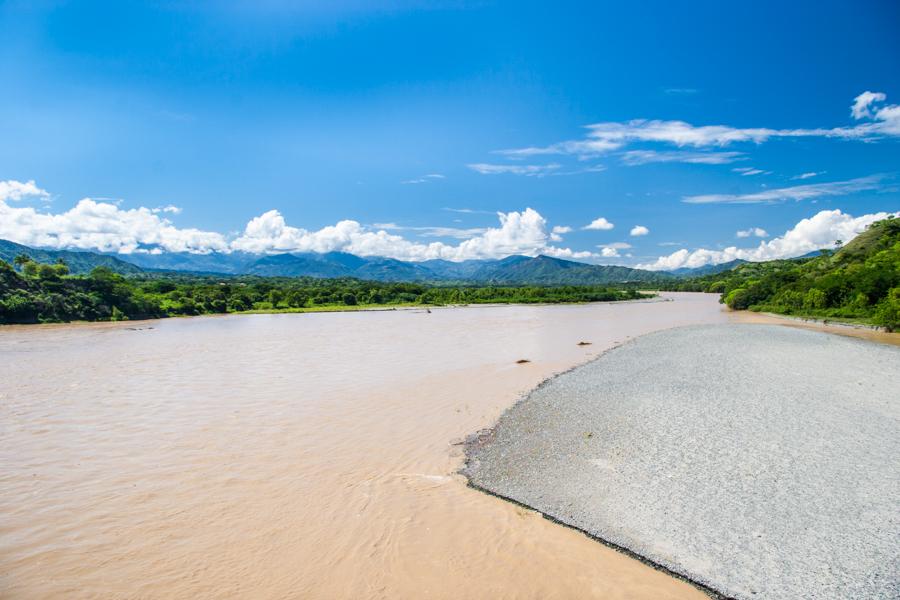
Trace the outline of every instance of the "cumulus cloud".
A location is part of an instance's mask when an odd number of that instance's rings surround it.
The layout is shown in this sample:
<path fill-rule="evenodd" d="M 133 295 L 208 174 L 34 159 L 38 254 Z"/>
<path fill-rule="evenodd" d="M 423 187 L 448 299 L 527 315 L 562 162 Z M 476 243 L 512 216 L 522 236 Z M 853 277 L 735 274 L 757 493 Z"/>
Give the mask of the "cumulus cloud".
<path fill-rule="evenodd" d="M 182 208 L 175 206 L 170 204 L 170 205 L 163 206 L 152 209 L 152 213 L 164 213 L 179 214 L 182 212 Z"/>
<path fill-rule="evenodd" d="M 622 153 L 622 162 L 629 166 L 637 166 L 652 163 L 684 163 L 717 165 L 731 163 L 743 159 L 744 155 L 740 152 L 710 152 L 676 151 L 633 150 Z"/>
<path fill-rule="evenodd" d="M 789 200 L 799 201 L 826 196 L 840 196 L 854 193 L 882 189 L 885 176 L 880 174 L 843 181 L 800 185 L 745 194 L 711 194 L 688 196 L 684 197 L 682 202 L 697 204 L 720 203 L 740 204 L 757 203 L 770 203 Z"/>
<path fill-rule="evenodd" d="M 544 165 L 506 165 L 482 163 L 468 164 L 469 168 L 481 174 L 486 175 L 511 174 L 529 176 L 544 176 L 560 168 L 560 164 L 553 163 Z"/>
<path fill-rule="evenodd" d="M 629 144 L 640 143 L 653 143 L 695 148 L 723 147 L 738 143 L 760 143 L 780 138 L 820 137 L 853 140 L 865 140 L 885 136 L 900 136 L 900 105 L 880 105 L 888 99 L 884 93 L 867 91 L 856 97 L 851 107 L 851 113 L 854 119 L 867 121 L 851 126 L 844 126 L 820 128 L 791 128 L 781 129 L 762 127 L 743 128 L 726 125 L 696 125 L 678 120 L 636 119 L 623 122 L 602 122 L 585 126 L 587 132 L 584 139 L 564 141 L 544 146 L 537 146 L 497 151 L 513 159 L 545 155 L 572 155 L 584 159 L 620 149 Z"/>
<path fill-rule="evenodd" d="M 187 252 L 206 253 L 214 251 L 227 251 L 230 247 L 222 234 L 190 228 L 177 228 L 167 219 L 150 209 L 144 207 L 125 210 L 114 204 L 84 198 L 72 208 L 64 212 L 55 214 L 38 211 L 31 207 L 13 207 L 0 200 L 0 238 L 32 246 L 55 248 L 91 249 L 125 254 L 156 249 L 174 252 Z"/>
<path fill-rule="evenodd" d="M 589 230 L 610 230 L 614 228 L 614 224 L 610 222 L 604 217 L 599 217 L 591 222 L 582 229 Z"/>
<path fill-rule="evenodd" d="M 565 258 L 586 258 L 592 256 L 591 252 L 578 252 L 550 245 L 551 240 L 546 221 L 537 211 L 528 208 L 521 212 L 497 213 L 501 226 L 486 229 L 481 233 L 454 245 L 437 242 L 425 244 L 411 241 L 383 230 L 369 231 L 356 221 L 348 220 L 314 231 L 289 226 L 278 210 L 271 210 L 251 220 L 242 235 L 231 243 L 233 249 L 256 253 L 341 251 L 363 256 L 384 256 L 403 260 L 418 261 L 432 259 L 459 260 L 485 258 L 499 258 L 514 254 L 536 255 L 541 254 Z"/>
<path fill-rule="evenodd" d="M 632 248 L 632 245 L 626 242 L 614 242 L 612 243 L 598 245 L 597 247 L 601 249 L 601 257 L 608 258 L 616 258 L 621 256 L 618 250 L 623 250 Z"/>
<path fill-rule="evenodd" d="M 6 181 L 0 181 L 0 202 L 13 201 L 19 201 L 31 197 L 45 199 L 49 198 L 49 193 L 37 186 L 34 180 L 30 180 L 26 182 L 22 182 L 14 180 L 8 180 Z"/>
<path fill-rule="evenodd" d="M 753 236 L 763 238 L 768 237 L 768 233 L 763 229 L 758 227 L 755 227 L 744 230 L 736 231 L 736 236 L 739 238 L 748 238 Z"/>
<path fill-rule="evenodd" d="M 854 103 L 851 107 L 851 115 L 858 120 L 866 118 L 873 118 L 870 108 L 873 104 L 886 101 L 886 94 L 878 92 L 865 91 L 854 99 Z"/>
<path fill-rule="evenodd" d="M 562 235 L 572 232 L 572 228 L 568 226 L 554 226 L 551 231 L 550 239 L 555 242 L 561 242 L 563 238 L 562 239 Z"/>
<path fill-rule="evenodd" d="M 768 241 L 761 241 L 756 248 L 747 248 L 729 247 L 722 250 L 696 249 L 692 251 L 681 249 L 669 255 L 660 257 L 653 263 L 639 265 L 640 268 L 655 270 L 671 270 L 684 267 L 693 268 L 714 264 L 729 262 L 736 259 L 751 261 L 762 261 L 796 257 L 824 248 L 833 248 L 837 239 L 847 243 L 872 223 L 890 216 L 900 216 L 900 212 L 896 213 L 879 212 L 855 217 L 836 209 L 821 211 L 812 217 L 801 220 L 781 236 Z"/>
<path fill-rule="evenodd" d="M 644 236 L 650 233 L 647 227 L 640 225 L 635 225 L 630 231 L 630 235 L 635 237 L 640 236 Z"/>
<path fill-rule="evenodd" d="M 423 227 L 402 227 L 392 223 L 383 223 L 373 229 L 352 220 L 346 220 L 312 231 L 289 225 L 278 210 L 271 210 L 251 219 L 240 234 L 230 240 L 220 233 L 176 226 L 166 215 L 177 215 L 181 209 L 172 205 L 150 208 L 123 209 L 117 204 L 85 197 L 70 209 L 60 213 L 43 212 L 29 206 L 17 207 L 7 202 L 30 196 L 41 197 L 48 194 L 33 183 L 6 181 L 0 189 L 0 238 L 36 247 L 81 249 L 124 254 L 139 252 L 182 252 L 201 253 L 243 251 L 256 253 L 344 251 L 362 256 L 381 256 L 414 261 L 436 258 L 455 260 L 503 257 L 514 254 L 534 255 L 543 254 L 563 258 L 588 258 L 596 255 L 587 251 L 577 251 L 552 244 L 560 234 L 569 232 L 572 228 L 560 226 L 550 230 L 545 219 L 535 210 L 528 208 L 520 212 L 496 213 L 500 226 L 483 228 Z M 387 230 L 411 230 L 425 237 L 446 237 L 460 239 L 458 244 L 412 241 Z"/>

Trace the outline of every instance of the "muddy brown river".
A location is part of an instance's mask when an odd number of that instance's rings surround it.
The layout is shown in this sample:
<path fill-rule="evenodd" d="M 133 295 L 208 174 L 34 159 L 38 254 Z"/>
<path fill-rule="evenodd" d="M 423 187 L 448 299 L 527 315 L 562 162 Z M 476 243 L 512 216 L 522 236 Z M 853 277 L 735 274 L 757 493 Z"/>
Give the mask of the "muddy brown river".
<path fill-rule="evenodd" d="M 729 318 L 713 295 L 665 294 L 670 301 L 569 306 L 521 306 L 320 314 L 231 316 L 120 323 L 0 328 L 0 597 L 5 598 L 557 598 L 705 598 L 698 590 L 523 508 L 470 489 L 460 475 L 463 437 L 491 424 L 524 393 L 550 375 L 582 363 L 626 338 L 677 325 L 722 322 Z"/>

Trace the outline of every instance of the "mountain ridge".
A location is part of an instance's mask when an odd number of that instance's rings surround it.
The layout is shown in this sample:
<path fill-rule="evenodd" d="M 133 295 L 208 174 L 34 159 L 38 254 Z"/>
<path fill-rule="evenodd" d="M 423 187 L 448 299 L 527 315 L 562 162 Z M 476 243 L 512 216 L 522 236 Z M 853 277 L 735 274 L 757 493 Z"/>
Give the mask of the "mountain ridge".
<path fill-rule="evenodd" d="M 388 282 L 449 282 L 505 285 L 522 284 L 547 285 L 582 285 L 655 281 L 672 277 L 670 273 L 649 271 L 622 266 L 596 265 L 541 255 L 533 256 L 513 255 L 500 259 L 469 260 L 458 262 L 436 259 L 420 262 L 405 261 L 384 257 L 364 257 L 342 252 L 259 255 L 239 252 L 199 254 L 182 253 L 132 254 L 125 258 L 96 252 L 43 250 L 0 240 L 0 258 L 11 263 L 16 255 L 25 254 L 40 262 L 55 262 L 60 258 L 67 262 L 74 273 L 85 273 L 97 266 L 103 266 L 122 274 L 138 274 L 144 272 L 181 272 L 228 275 L 255 275 L 263 277 L 296 277 L 305 276 L 323 278 L 347 277 Z"/>

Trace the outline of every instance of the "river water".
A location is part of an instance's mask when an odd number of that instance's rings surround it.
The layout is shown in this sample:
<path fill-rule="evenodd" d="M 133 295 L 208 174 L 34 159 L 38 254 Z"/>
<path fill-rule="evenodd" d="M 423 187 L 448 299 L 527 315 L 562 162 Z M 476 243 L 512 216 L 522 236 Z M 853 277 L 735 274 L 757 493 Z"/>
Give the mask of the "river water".
<path fill-rule="evenodd" d="M 138 322 L 0 328 L 0 598 L 590 598 L 706 598 L 696 589 L 527 510 L 468 488 L 459 474 L 464 436 L 491 425 L 516 399 L 547 377 L 584 362 L 629 337 L 683 324 L 724 322 L 729 319 L 713 295 L 664 294 L 669 301 L 568 306 L 481 307 L 349 313 L 228 316 Z"/>

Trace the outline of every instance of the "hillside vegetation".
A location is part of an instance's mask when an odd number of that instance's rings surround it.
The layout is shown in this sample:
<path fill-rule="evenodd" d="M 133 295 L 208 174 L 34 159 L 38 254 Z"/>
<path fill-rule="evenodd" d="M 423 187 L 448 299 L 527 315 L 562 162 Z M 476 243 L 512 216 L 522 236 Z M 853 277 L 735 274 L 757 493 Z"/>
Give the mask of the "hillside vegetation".
<path fill-rule="evenodd" d="M 862 321 L 880 325 L 894 331 L 900 330 L 900 218 L 889 218 L 873 224 L 865 231 L 835 252 L 823 251 L 819 257 L 742 264 L 729 271 L 695 278 L 662 286 L 668 289 L 722 293 L 721 301 L 733 309 L 771 312 L 779 314 Z"/>
<path fill-rule="evenodd" d="M 88 275 L 70 275 L 65 263 L 40 264 L 23 255 L 14 259 L 21 272 L 5 261 L 0 261 L 0 323 L 24 323 L 114 320 L 253 311 L 274 312 L 295 312 L 381 306 L 498 303 L 557 303 L 625 300 L 647 297 L 635 290 L 620 290 L 599 286 L 562 286 L 558 287 L 434 286 L 416 283 L 386 283 L 347 278 L 327 279 L 307 277 L 291 278 L 266 278 L 254 276 L 204 276 L 181 274 L 149 274 L 125 277 L 105 267 L 97 267 Z"/>
<path fill-rule="evenodd" d="M 0 260 L 12 263 L 17 256 L 26 256 L 39 263 L 52 264 L 62 261 L 66 264 L 70 273 L 75 274 L 85 274 L 97 267 L 105 267 L 117 273 L 124 274 L 138 274 L 144 270 L 131 263 L 109 255 L 86 251 L 48 250 L 29 247 L 6 240 L 0 240 Z"/>

